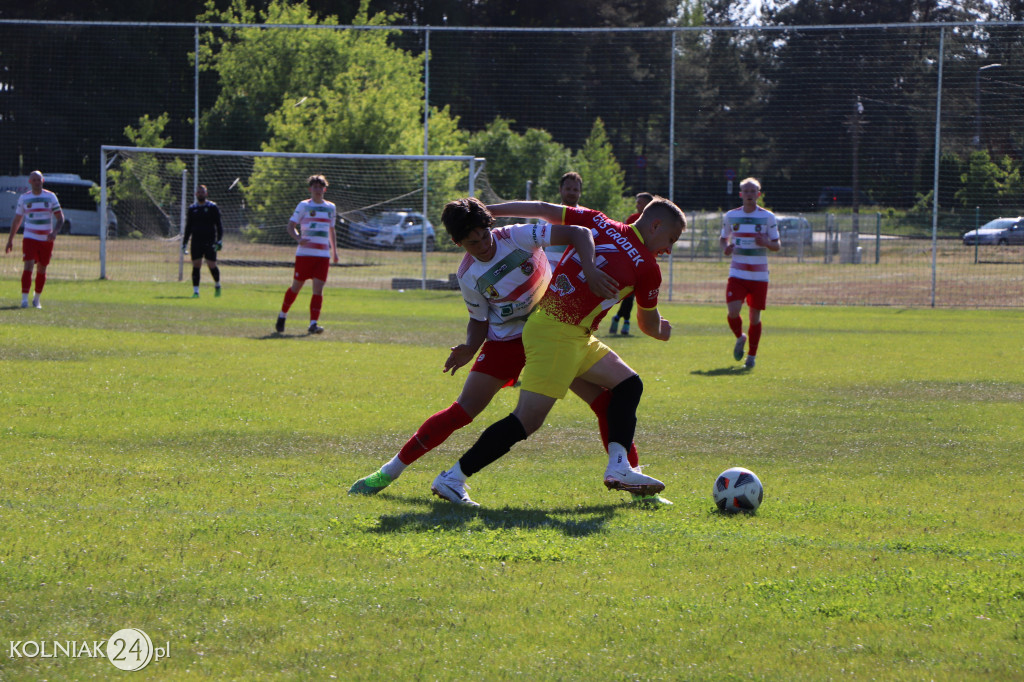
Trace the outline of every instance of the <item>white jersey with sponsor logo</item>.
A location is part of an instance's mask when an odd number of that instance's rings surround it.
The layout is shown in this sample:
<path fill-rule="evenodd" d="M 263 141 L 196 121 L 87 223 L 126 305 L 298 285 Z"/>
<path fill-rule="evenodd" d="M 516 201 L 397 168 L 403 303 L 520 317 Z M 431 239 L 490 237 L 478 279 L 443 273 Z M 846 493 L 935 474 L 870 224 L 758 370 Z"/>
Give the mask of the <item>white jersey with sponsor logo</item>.
<path fill-rule="evenodd" d="M 747 213 L 740 207 L 724 213 L 721 234 L 721 238 L 730 240 L 734 245 L 729 276 L 741 279 L 768 282 L 769 278 L 767 248 L 758 246 L 755 241 L 755 235 L 759 233 L 767 235 L 769 240 L 774 241 L 780 239 L 774 214 L 760 207 L 756 208 L 753 212 Z"/>
<path fill-rule="evenodd" d="M 336 207 L 334 203 L 326 200 L 318 204 L 311 199 L 306 199 L 298 204 L 290 220 L 299 225 L 300 243 L 296 252 L 296 256 L 330 257 L 331 253 L 330 236 L 330 229 L 336 225 Z"/>
<path fill-rule="evenodd" d="M 489 322 L 488 339 L 499 341 L 513 340 L 520 337 L 527 317 L 542 297 L 550 281 L 551 270 L 543 249 L 551 244 L 551 226 L 544 222 L 535 224 L 521 224 L 492 229 L 491 234 L 496 244 L 496 253 L 490 261 L 482 262 L 467 253 L 459 267 L 457 275 L 470 317 L 475 320 Z"/>
<path fill-rule="evenodd" d="M 53 229 L 54 214 L 61 209 L 57 196 L 51 191 L 43 189 L 39 195 L 29 192 L 21 195 L 18 199 L 15 214 L 23 216 L 24 239 L 47 241 Z"/>

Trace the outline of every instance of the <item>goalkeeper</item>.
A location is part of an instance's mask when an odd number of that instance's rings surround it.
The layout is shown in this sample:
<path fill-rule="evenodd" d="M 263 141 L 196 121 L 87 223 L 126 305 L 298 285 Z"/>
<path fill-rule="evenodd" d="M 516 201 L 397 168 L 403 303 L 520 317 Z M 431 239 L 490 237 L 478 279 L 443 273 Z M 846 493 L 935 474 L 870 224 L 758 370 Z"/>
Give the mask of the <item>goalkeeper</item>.
<path fill-rule="evenodd" d="M 185 253 L 190 237 L 192 241 L 191 249 L 193 293 L 192 298 L 198 298 L 201 268 L 204 257 L 215 284 L 215 296 L 221 296 L 220 272 L 217 263 L 217 253 L 222 247 L 223 230 L 219 208 L 214 202 L 208 200 L 208 191 L 205 185 L 199 185 L 195 191 L 196 202 L 188 207 L 184 234 L 182 240 L 182 253 Z"/>

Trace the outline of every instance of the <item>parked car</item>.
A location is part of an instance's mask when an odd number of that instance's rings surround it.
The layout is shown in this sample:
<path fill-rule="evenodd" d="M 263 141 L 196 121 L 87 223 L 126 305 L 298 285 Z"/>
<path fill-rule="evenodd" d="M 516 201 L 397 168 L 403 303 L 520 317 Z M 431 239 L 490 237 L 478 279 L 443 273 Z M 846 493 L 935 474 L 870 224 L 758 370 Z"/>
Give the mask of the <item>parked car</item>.
<path fill-rule="evenodd" d="M 976 244 L 983 245 L 997 245 L 1024 244 L 1024 217 L 1015 217 L 1011 218 L 996 218 L 977 229 L 965 233 L 962 238 L 964 245 L 972 246 Z"/>
<path fill-rule="evenodd" d="M 795 216 L 776 216 L 776 220 L 781 242 L 784 247 L 798 246 L 801 242 L 808 247 L 813 244 L 813 230 L 811 224 L 806 218 Z"/>
<path fill-rule="evenodd" d="M 384 212 L 373 216 L 364 222 L 350 222 L 347 226 L 347 236 L 352 246 L 370 248 L 388 248 L 398 250 L 420 250 L 426 232 L 426 250 L 434 251 L 436 237 L 434 227 L 426 217 L 421 213 L 406 209 Z"/>
<path fill-rule="evenodd" d="M 822 188 L 817 200 L 816 207 L 820 210 L 826 210 L 832 207 L 848 207 L 853 205 L 853 187 L 831 186 L 827 186 Z M 875 205 L 874 201 L 862 191 L 858 190 L 858 205 L 865 206 Z"/>

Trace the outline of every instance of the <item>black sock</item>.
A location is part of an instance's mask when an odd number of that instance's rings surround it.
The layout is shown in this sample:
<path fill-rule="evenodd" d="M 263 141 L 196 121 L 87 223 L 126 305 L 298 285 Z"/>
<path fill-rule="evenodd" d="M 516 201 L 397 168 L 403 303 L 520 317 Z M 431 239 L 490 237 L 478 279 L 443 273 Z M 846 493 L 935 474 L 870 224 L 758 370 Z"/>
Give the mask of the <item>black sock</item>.
<path fill-rule="evenodd" d="M 635 374 L 629 378 L 621 382 L 612 389 L 607 412 L 608 424 L 608 438 L 609 442 L 619 443 L 628 450 L 634 439 L 636 424 L 636 412 L 642 395 L 643 385 L 639 376 Z"/>
<path fill-rule="evenodd" d="M 200 268 L 196 267 L 192 267 L 192 282 L 194 287 L 198 287 L 200 283 Z"/>
<path fill-rule="evenodd" d="M 219 268 L 216 266 L 210 266 L 210 272 L 215 283 L 219 283 L 220 277 Z"/>
<path fill-rule="evenodd" d="M 494 423 L 483 432 L 476 442 L 459 460 L 462 471 L 468 476 L 472 475 L 499 458 L 509 451 L 514 444 L 528 437 L 522 424 L 513 413 L 501 420 Z"/>

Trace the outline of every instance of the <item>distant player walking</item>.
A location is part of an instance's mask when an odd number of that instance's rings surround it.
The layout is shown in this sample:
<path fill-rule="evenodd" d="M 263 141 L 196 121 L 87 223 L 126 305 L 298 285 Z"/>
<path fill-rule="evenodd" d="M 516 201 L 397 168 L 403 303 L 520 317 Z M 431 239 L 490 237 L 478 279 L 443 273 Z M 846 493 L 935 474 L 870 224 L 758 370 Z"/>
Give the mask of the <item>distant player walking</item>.
<path fill-rule="evenodd" d="M 192 268 L 193 298 L 199 298 L 199 286 L 202 261 L 205 257 L 210 272 L 215 284 L 215 296 L 221 296 L 220 272 L 217 263 L 217 253 L 222 247 L 223 230 L 219 208 L 214 202 L 208 200 L 208 191 L 205 185 L 199 185 L 195 191 L 196 202 L 188 207 L 184 234 L 182 241 L 182 252 L 185 253 L 190 236 L 192 240 L 191 254 Z"/>
<path fill-rule="evenodd" d="M 50 261 L 56 237 L 64 225 L 65 220 L 57 197 L 53 192 L 43 189 L 44 175 L 38 170 L 32 172 L 29 177 L 30 191 L 22 195 L 18 199 L 14 218 L 6 245 L 5 254 L 12 251 L 14 236 L 24 222 L 24 232 L 22 244 L 24 267 L 21 280 L 22 290 L 21 308 L 29 307 L 28 297 L 32 282 L 33 268 L 38 265 L 35 282 L 35 293 L 32 304 L 36 309 L 41 308 L 40 296 L 45 284 L 47 267 Z"/>
<path fill-rule="evenodd" d="M 749 341 L 745 368 L 754 369 L 762 330 L 761 311 L 765 310 L 769 278 L 767 251 L 777 252 L 781 247 L 775 215 L 757 205 L 761 192 L 761 185 L 757 179 L 750 177 L 741 181 L 739 194 L 742 200 L 742 206 L 724 213 L 719 245 L 726 256 L 732 256 L 726 295 L 728 324 L 735 336 L 734 358 L 738 361 L 743 359 L 744 345 Z M 749 308 L 748 334 L 743 334 L 740 313 L 745 300 Z"/>
<path fill-rule="evenodd" d="M 328 276 L 330 261 L 338 262 L 335 227 L 337 216 L 336 204 L 324 199 L 328 183 L 324 175 L 313 175 L 308 178 L 310 199 L 299 202 L 287 226 L 288 233 L 298 244 L 296 255 L 293 282 L 285 294 L 281 311 L 276 322 L 276 331 L 280 333 L 284 331 L 287 314 L 306 280 L 313 279 L 313 291 L 310 303 L 310 323 L 308 329 L 309 334 L 320 334 L 325 330 L 318 323 L 322 305 L 322 293 Z"/>

